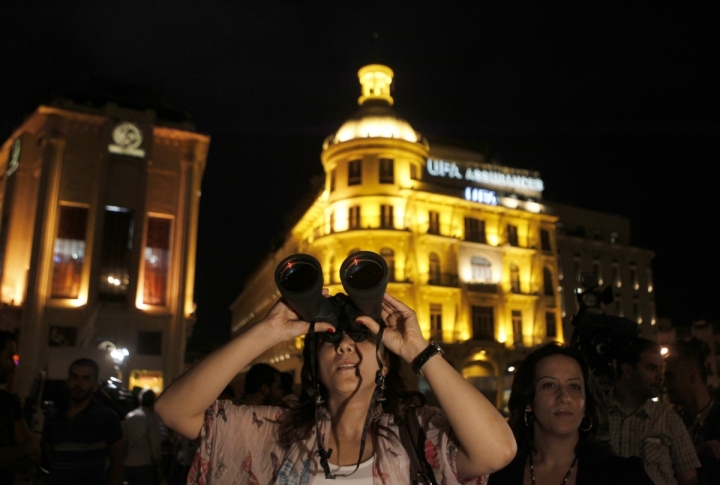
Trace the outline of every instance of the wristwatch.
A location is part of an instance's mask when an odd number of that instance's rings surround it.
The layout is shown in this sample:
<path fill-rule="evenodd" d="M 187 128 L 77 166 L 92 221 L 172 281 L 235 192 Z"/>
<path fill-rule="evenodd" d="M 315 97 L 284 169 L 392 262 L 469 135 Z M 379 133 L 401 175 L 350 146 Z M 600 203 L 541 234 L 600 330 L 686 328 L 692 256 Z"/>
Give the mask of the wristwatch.
<path fill-rule="evenodd" d="M 412 365 L 412 369 L 418 376 L 420 373 L 420 371 L 423 366 L 429 359 L 437 354 L 444 355 L 443 349 L 435 341 L 431 341 L 429 345 L 413 360 Z"/>

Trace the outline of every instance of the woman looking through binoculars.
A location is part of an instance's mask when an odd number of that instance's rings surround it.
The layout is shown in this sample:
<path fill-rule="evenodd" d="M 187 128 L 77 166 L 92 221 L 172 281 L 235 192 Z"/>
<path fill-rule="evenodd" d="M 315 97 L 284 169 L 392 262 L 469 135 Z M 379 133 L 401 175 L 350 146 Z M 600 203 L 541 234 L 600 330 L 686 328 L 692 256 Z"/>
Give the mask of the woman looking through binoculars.
<path fill-rule="evenodd" d="M 201 437 L 202 441 L 188 483 L 324 483 L 329 478 L 348 476 L 347 483 L 415 483 L 416 476 L 411 477 L 411 464 L 420 461 L 431 468 L 429 483 L 466 483 L 500 469 L 513 459 L 516 447 L 511 430 L 495 407 L 447 363 L 423 337 L 414 311 L 387 293 L 382 298 L 381 323 L 366 316 L 359 316 L 355 322 L 368 329 L 371 337 L 355 341 L 346 331 L 336 343 L 320 338 L 306 338 L 302 376 L 303 393 L 298 404 L 289 409 L 266 406 L 232 406 L 227 402 L 214 400 L 238 372 L 271 347 L 307 334 L 320 336 L 341 333 L 333 324 L 322 322 L 311 324 L 302 320 L 282 299 L 276 303 L 266 317 L 191 368 L 162 394 L 156 404 L 156 411 L 167 425 L 190 439 Z M 400 359 L 413 364 L 433 390 L 442 408 L 409 408 L 402 402 L 406 396 L 399 369 Z M 420 450 L 403 438 L 403 426 L 412 421 L 420 424 Z M 313 387 L 312 359 L 316 354 L 318 385 Z M 382 385 L 375 385 L 378 374 L 383 376 Z M 379 402 L 378 406 L 368 411 L 370 402 Z M 380 387 L 384 392 L 384 400 L 377 395 Z M 380 332 L 382 341 L 374 341 Z"/>

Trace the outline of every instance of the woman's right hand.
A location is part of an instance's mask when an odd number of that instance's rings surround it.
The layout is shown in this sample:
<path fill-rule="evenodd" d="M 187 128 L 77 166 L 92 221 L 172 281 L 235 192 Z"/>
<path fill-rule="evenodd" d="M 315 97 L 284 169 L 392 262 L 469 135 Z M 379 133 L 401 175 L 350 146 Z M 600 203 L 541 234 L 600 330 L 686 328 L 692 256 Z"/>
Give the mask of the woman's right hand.
<path fill-rule="evenodd" d="M 288 341 L 307 334 L 310 328 L 310 324 L 300 319 L 296 313 L 291 309 L 283 299 L 279 299 L 270 310 L 265 318 L 257 323 L 267 328 L 279 343 Z M 319 333 L 327 331 L 334 333 L 335 329 L 330 323 L 318 322 L 315 325 L 315 331 Z"/>

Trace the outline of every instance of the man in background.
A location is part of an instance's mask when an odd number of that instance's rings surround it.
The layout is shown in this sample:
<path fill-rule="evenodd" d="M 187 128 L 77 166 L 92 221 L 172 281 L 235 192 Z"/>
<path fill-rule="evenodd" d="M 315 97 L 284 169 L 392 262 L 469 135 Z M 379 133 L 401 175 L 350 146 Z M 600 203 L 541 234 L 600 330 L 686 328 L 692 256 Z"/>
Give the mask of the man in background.
<path fill-rule="evenodd" d="M 250 405 L 277 405 L 282 403 L 283 391 L 281 384 L 280 371 L 269 365 L 264 363 L 260 363 L 252 366 L 247 373 L 245 380 L 243 397 L 239 404 Z"/>
<path fill-rule="evenodd" d="M 617 360 L 618 381 L 609 396 L 610 435 L 613 452 L 623 457 L 637 456 L 642 459 L 647 473 L 656 485 L 693 485 L 697 483 L 696 469 L 701 466 L 689 435 L 681 419 L 675 412 L 652 400 L 659 395 L 663 380 L 663 361 L 658 344 L 650 340 L 637 338 Z"/>
<path fill-rule="evenodd" d="M 665 384 L 670 402 L 675 405 L 675 409 L 683 420 L 687 428 L 694 445 L 702 466 L 698 471 L 698 480 L 702 485 L 711 484 L 720 484 L 720 401 L 712 397 L 707 386 L 707 370 L 704 365 L 704 360 L 699 351 L 686 344 L 679 344 L 665 361 Z"/>
<path fill-rule="evenodd" d="M 16 468 L 24 464 L 30 465 L 39 461 L 40 457 L 40 446 L 38 441 L 32 437 L 23 418 L 20 402 L 19 398 L 7 391 L 6 387 L 15 368 L 14 356 L 16 352 L 15 336 L 11 333 L 6 331 L 0 331 L 0 485 L 13 485 Z"/>
<path fill-rule="evenodd" d="M 128 485 L 153 485 L 162 478 L 162 463 L 160 425 L 160 419 L 154 411 L 155 395 L 152 390 L 146 389 L 140 395 L 140 406 L 126 415 L 122 425 L 127 445 L 127 453 L 125 457 L 124 479 Z"/>
<path fill-rule="evenodd" d="M 67 407 L 48 414 L 44 425 L 42 441 L 48 457 L 49 469 L 46 485 L 68 485 L 81 483 L 87 485 L 119 485 L 122 479 L 125 444 L 119 418 L 114 411 L 94 400 L 92 396 L 99 386 L 99 368 L 97 363 L 91 359 L 81 358 L 71 363 L 67 384 L 70 397 L 70 401 Z M 110 468 L 106 471 L 106 461 L 110 459 Z"/>

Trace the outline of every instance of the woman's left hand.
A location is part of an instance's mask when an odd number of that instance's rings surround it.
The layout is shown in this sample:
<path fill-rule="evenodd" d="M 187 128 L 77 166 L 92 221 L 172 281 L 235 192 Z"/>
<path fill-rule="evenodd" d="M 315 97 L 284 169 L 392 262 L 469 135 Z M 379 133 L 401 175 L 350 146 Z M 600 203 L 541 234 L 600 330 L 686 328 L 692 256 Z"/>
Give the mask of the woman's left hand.
<path fill-rule="evenodd" d="M 423 336 L 415 312 L 404 304 L 387 293 L 385 293 L 382 305 L 382 318 L 385 324 L 383 335 L 383 345 L 409 363 L 429 345 Z M 380 329 L 380 325 L 370 317 L 364 316 L 357 319 L 362 323 L 376 336 Z"/>

